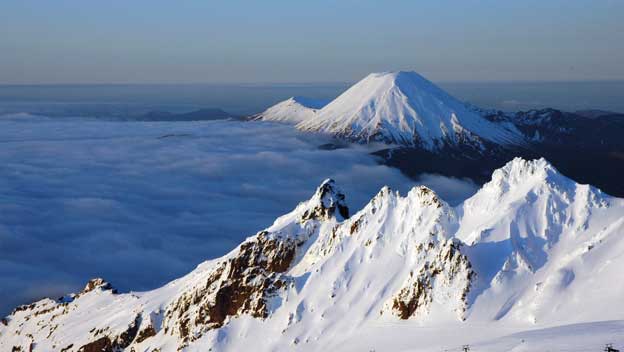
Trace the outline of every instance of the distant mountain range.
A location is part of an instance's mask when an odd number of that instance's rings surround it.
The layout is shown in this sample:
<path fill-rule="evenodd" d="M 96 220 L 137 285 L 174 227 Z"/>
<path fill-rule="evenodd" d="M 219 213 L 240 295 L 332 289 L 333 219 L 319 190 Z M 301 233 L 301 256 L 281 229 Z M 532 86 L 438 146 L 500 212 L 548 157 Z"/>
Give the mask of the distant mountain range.
<path fill-rule="evenodd" d="M 503 145 L 521 145 L 523 141 L 521 134 L 510 124 L 491 122 L 470 109 L 467 105 L 454 98 L 415 72 L 388 72 L 369 75 L 320 110 L 316 116 L 298 124 L 297 128 L 303 131 L 327 133 L 344 139 L 362 142 L 380 142 L 406 146 L 433 151 L 438 151 L 448 147 L 467 147 L 482 149 L 488 144 Z"/>
<path fill-rule="evenodd" d="M 557 167 L 578 181 L 596 185 L 613 194 L 624 197 L 624 186 L 619 177 L 624 172 L 624 114 L 598 110 L 586 110 L 573 113 L 552 109 L 533 110 L 513 113 L 482 109 L 460 101 L 415 72 L 386 72 L 371 74 L 320 109 L 298 104 L 295 114 L 289 108 L 295 101 L 291 100 L 278 104 L 258 115 L 255 119 L 292 123 L 298 130 L 327 134 L 341 140 L 363 143 L 386 143 L 389 148 L 376 153 L 389 165 L 397 167 L 407 174 L 415 177 L 424 172 L 441 174 L 457 177 L 469 177 L 483 184 L 492 172 L 514 157 L 536 158 L 545 157 Z"/>
<path fill-rule="evenodd" d="M 249 120 L 258 120 L 276 122 L 292 124 L 296 124 L 313 118 L 316 116 L 317 111 L 327 104 L 329 101 L 317 100 L 301 97 L 292 97 L 269 108 L 265 111 L 259 114 L 251 116 Z"/>
<path fill-rule="evenodd" d="M 598 110 L 594 109 L 595 110 L 579 110 L 574 112 L 574 114 L 585 117 L 589 118 L 593 118 L 623 115 L 624 115 L 624 114 L 617 113 L 615 112 L 602 110 Z"/>
<path fill-rule="evenodd" d="M 193 121 L 212 120 L 235 119 L 239 120 L 243 118 L 216 108 L 205 108 L 189 112 L 181 113 L 173 113 L 165 111 L 153 111 L 137 116 L 131 118 L 132 120 L 145 121 Z"/>
<path fill-rule="evenodd" d="M 322 183 L 310 199 L 299 204 L 293 211 L 276 219 L 273 225 L 250 237 L 224 257 L 204 262 L 187 275 L 160 288 L 145 292 L 119 293 L 102 278 L 89 281 L 82 292 L 55 299 L 46 299 L 19 307 L 0 324 L 0 351 L 266 351 L 375 350 L 441 350 L 443 345 L 459 350 L 463 341 L 472 342 L 492 336 L 493 331 L 517 332 L 542 327 L 623 318 L 621 269 L 624 264 L 624 200 L 608 196 L 592 186 L 580 185 L 561 174 L 548 161 L 515 159 L 493 173 L 490 180 L 475 195 L 454 208 L 426 187 L 416 187 L 404 196 L 384 186 L 362 210 L 350 213 L 345 195 L 331 179 Z M 457 330 L 479 327 L 478 334 L 437 337 L 436 327 Z M 513 344 L 522 347 L 525 341 L 517 337 Z M 422 329 L 431 337 L 423 340 Z"/>
<path fill-rule="evenodd" d="M 230 113 L 218 108 L 205 108 L 179 113 L 166 110 L 154 110 L 145 112 L 143 108 L 127 109 L 113 105 L 103 104 L 66 106 L 62 105 L 55 108 L 42 108 L 31 110 L 26 108 L 18 113 L 8 113 L 5 115 L 18 114 L 26 114 L 56 118 L 78 117 L 85 118 L 93 118 L 124 121 L 194 121 L 217 120 L 231 119 L 240 120 L 244 119 L 242 116 Z"/>

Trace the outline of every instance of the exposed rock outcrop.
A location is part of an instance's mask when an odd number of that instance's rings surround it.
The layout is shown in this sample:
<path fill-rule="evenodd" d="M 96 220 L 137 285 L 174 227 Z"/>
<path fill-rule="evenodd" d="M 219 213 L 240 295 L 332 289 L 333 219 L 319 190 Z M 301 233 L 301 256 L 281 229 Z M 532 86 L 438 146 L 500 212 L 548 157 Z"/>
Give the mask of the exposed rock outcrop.
<path fill-rule="evenodd" d="M 402 319 L 408 319 L 420 312 L 425 314 L 434 300 L 434 296 L 441 291 L 446 291 L 447 297 L 441 297 L 440 301 L 448 300 L 454 306 L 459 318 L 464 319 L 463 315 L 468 304 L 467 299 L 471 284 L 474 277 L 476 275 L 468 258 L 461 251 L 461 244 L 457 241 L 449 240 L 439 245 L 429 241 L 428 245 L 421 244 L 416 249 L 422 257 L 422 265 L 419 270 L 410 272 L 410 275 L 400 290 L 392 299 L 392 308 L 395 314 Z"/>
<path fill-rule="evenodd" d="M 497 172 L 479 192 L 459 206 L 451 207 L 427 187 L 415 187 L 404 196 L 385 186 L 363 209 L 350 216 L 343 194 L 331 179 L 322 183 L 312 197 L 219 259 L 204 262 L 189 274 L 153 291 L 118 294 L 104 279 L 92 279 L 81 292 L 57 300 L 47 299 L 18 307 L 0 323 L 0 351 L 41 351 L 88 352 L 211 350 L 284 350 L 292 347 L 316 350 L 335 345 L 332 334 L 347 338 L 360 335 L 361 326 L 376 326 L 378 321 L 417 320 L 418 324 L 430 321 L 453 324 L 474 321 L 489 324 L 503 319 L 519 325 L 569 313 L 572 320 L 580 313 L 594 320 L 596 316 L 579 309 L 579 299 L 599 288 L 602 298 L 591 303 L 618 319 L 622 291 L 611 282 L 620 275 L 624 200 L 606 196 L 590 186 L 575 184 L 543 160 L 530 161 L 514 160 Z"/>

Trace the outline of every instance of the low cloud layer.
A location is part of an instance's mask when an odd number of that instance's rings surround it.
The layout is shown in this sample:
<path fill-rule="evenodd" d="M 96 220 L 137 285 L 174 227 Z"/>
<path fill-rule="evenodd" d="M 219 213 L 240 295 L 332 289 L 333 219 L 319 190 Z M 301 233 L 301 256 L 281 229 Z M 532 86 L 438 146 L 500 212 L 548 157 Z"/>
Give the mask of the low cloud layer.
<path fill-rule="evenodd" d="M 48 119 L 20 116 L 0 119 L 0 292 L 0 314 L 5 315 L 16 305 L 46 296 L 54 297 L 80 289 L 89 278 L 102 276 L 122 291 L 151 289 L 188 272 L 203 260 L 223 255 L 245 238 L 270 225 L 276 217 L 293 209 L 298 202 L 308 199 L 323 179 L 333 177 L 346 193 L 348 202 L 354 211 L 360 208 L 385 184 L 404 193 L 417 182 L 408 179 L 396 170 L 377 164 L 362 146 L 328 151 L 316 147 L 328 141 L 319 137 L 297 133 L 289 126 L 221 121 L 205 122 L 124 123 L 92 120 Z M 469 196 L 476 188 L 471 182 L 424 174 L 420 181 L 437 191 L 452 203 Z"/>

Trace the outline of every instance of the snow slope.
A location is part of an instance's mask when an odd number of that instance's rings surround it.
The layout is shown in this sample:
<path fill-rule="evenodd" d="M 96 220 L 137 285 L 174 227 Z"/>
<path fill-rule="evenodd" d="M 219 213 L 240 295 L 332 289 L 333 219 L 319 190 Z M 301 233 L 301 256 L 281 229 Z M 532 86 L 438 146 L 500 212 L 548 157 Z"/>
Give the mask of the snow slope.
<path fill-rule="evenodd" d="M 624 308 L 615 297 L 624 295 L 624 282 L 612 279 L 618 276 L 624 261 L 624 204 L 622 199 L 614 198 L 589 185 L 580 185 L 562 175 L 551 165 L 543 159 L 529 162 L 521 159 L 516 159 L 494 172 L 492 180 L 472 197 L 464 202 L 459 211 L 463 215 L 455 237 L 470 245 L 468 252 L 475 269 L 482 274 L 474 293 L 483 292 L 474 303 L 472 314 L 479 319 L 511 320 L 522 323 L 553 323 L 610 319 L 622 319 Z"/>
<path fill-rule="evenodd" d="M 497 123 L 489 121 L 462 102 L 454 98 L 431 82 L 415 72 L 394 72 L 372 73 L 353 86 L 318 112 L 317 117 L 298 123 L 297 128 L 304 131 L 327 133 L 351 140 L 362 142 L 376 141 L 421 147 L 428 150 L 436 150 L 446 146 L 467 145 L 482 149 L 484 142 L 507 146 L 524 143 L 521 135 L 511 123 Z"/>
<path fill-rule="evenodd" d="M 623 291 L 620 269 L 624 263 L 624 200 L 607 196 L 591 186 L 580 185 L 560 174 L 547 161 L 515 159 L 494 173 L 491 181 L 464 203 L 452 208 L 427 187 L 414 187 L 405 197 L 385 187 L 362 209 L 350 215 L 345 196 L 331 179 L 324 182 L 310 198 L 223 257 L 203 263 L 186 276 L 153 291 L 116 294 L 108 284 L 100 280 L 90 282 L 82 293 L 57 300 L 46 299 L 18 309 L 0 324 L 0 349 L 9 350 L 17 345 L 24 350 L 81 350 L 192 351 L 372 350 L 383 351 L 458 348 L 464 343 L 477 344 L 486 350 L 515 349 L 524 351 L 563 343 L 580 328 L 572 326 L 533 332 L 525 331 L 562 325 L 624 318 Z M 623 322 L 584 324 L 597 340 L 587 340 L 593 345 L 613 336 L 624 331 Z"/>
<path fill-rule="evenodd" d="M 328 103 L 325 101 L 301 97 L 292 97 L 288 99 L 272 106 L 263 112 L 252 117 L 252 120 L 257 120 L 268 121 L 292 124 L 296 124 L 313 118 L 316 116 L 318 110 Z"/>

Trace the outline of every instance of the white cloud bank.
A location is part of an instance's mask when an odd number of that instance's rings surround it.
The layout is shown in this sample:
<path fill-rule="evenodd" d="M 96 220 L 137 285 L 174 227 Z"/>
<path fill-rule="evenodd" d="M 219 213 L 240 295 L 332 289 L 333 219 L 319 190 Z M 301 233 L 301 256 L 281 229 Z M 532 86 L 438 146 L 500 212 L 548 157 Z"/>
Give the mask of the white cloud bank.
<path fill-rule="evenodd" d="M 122 290 L 142 290 L 156 287 L 187 272 L 203 260 L 225 254 L 246 237 L 271 224 L 274 219 L 308 198 L 323 179 L 331 176 L 343 188 L 352 211 L 359 210 L 384 184 L 405 193 L 414 183 L 396 170 L 377 164 L 362 146 L 328 151 L 317 148 L 328 140 L 295 132 L 292 127 L 265 123 L 219 122 L 110 122 L 93 120 L 24 118 L 15 117 L 0 119 L 0 283 L 0 314 L 4 315 L 16 305 L 46 296 L 54 297 L 79 289 L 90 278 L 101 275 Z M 421 180 L 452 202 L 474 193 L 475 186 L 470 182 L 424 174 Z"/>

